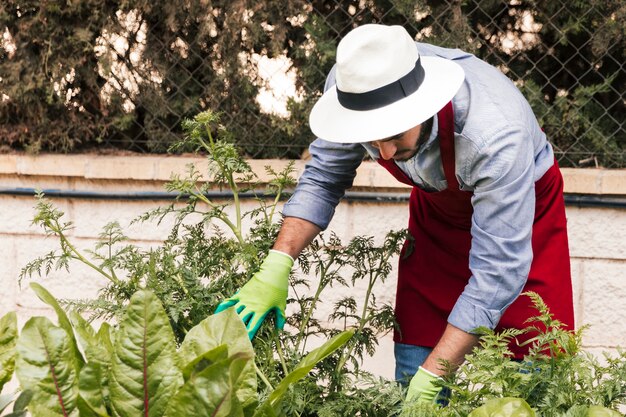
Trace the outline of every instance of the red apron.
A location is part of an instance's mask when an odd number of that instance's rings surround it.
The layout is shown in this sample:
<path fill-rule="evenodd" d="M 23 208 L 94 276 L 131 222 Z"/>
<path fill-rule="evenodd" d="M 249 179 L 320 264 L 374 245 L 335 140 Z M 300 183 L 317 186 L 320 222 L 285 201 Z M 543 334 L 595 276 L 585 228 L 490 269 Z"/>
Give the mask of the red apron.
<path fill-rule="evenodd" d="M 455 174 L 453 105 L 449 103 L 437 114 L 441 157 L 448 188 L 437 192 L 426 192 L 414 185 L 392 160 L 378 160 L 396 179 L 413 187 L 410 199 L 410 215 L 408 229 L 414 242 L 407 241 L 400 257 L 395 311 L 400 330 L 394 333 L 394 341 L 419 346 L 434 347 L 444 332 L 449 314 L 470 278 L 469 255 L 471 240 L 470 228 L 473 209 L 471 202 L 472 193 L 460 190 Z M 556 162 L 535 184 L 536 208 L 532 233 L 533 260 L 524 290 L 537 292 L 547 304 L 555 318 L 567 325 L 567 329 L 574 329 L 573 302 L 564 200 L 562 196 L 563 186 L 562 177 Z M 526 327 L 525 320 L 537 314 L 528 297 L 522 295 L 507 309 L 496 329 Z M 521 359 L 528 350 L 512 343 L 510 347 L 516 357 Z M 532 336 L 518 338 L 518 343 Z"/>

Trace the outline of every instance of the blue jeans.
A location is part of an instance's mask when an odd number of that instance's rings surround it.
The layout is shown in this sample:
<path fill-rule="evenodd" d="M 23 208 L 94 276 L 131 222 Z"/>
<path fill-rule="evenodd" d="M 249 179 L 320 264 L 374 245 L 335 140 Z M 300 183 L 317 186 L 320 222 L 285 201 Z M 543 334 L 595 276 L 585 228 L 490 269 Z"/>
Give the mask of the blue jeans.
<path fill-rule="evenodd" d="M 432 350 L 432 348 L 428 347 L 418 346 L 399 343 L 395 343 L 394 347 L 395 363 L 396 361 L 395 376 L 396 380 L 403 385 L 407 386 L 411 379 L 418 369 L 423 363 Z"/>

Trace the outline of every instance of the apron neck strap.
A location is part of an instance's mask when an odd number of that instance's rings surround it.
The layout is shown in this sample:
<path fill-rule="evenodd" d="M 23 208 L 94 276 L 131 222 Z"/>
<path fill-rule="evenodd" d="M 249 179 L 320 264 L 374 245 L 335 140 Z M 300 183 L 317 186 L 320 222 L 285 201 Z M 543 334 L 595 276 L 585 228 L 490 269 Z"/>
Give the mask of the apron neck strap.
<path fill-rule="evenodd" d="M 439 111 L 437 115 L 438 119 L 438 132 L 441 158 L 444 172 L 449 190 L 459 191 L 459 184 L 455 172 L 455 159 L 454 136 L 454 116 L 452 102 L 448 102 L 443 109 Z"/>

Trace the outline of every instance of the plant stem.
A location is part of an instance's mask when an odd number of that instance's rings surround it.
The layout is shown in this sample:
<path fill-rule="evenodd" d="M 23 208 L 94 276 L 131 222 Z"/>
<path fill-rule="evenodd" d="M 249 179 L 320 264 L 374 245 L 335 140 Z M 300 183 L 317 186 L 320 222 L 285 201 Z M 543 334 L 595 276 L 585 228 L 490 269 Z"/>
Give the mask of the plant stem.
<path fill-rule="evenodd" d="M 283 188 L 284 187 L 280 186 L 277 191 L 269 217 L 268 222 L 271 222 L 273 219 L 274 213 L 279 201 L 282 194 Z"/>
<path fill-rule="evenodd" d="M 242 231 L 241 206 L 239 196 L 239 190 L 234 180 L 233 172 L 222 164 L 214 159 L 214 160 L 218 165 L 220 171 L 226 175 L 228 184 L 233 194 L 236 213 L 236 225 L 232 223 L 228 217 L 222 215 L 218 216 L 233 232 L 241 244 L 244 244 L 241 229 Z M 210 126 L 206 125 L 206 130 L 209 140 L 209 145 L 200 137 L 197 138 L 201 144 L 209 154 L 214 155 L 215 142 L 212 135 Z M 216 207 L 201 193 L 197 193 L 196 196 L 212 207 Z"/>
<path fill-rule="evenodd" d="M 362 311 L 358 326 L 355 334 L 361 332 L 362 330 L 369 321 L 371 316 L 367 315 L 369 302 L 374 286 L 379 276 L 378 270 L 370 269 L 368 286 L 364 300 Z M 341 357 L 337 364 L 336 371 L 340 372 L 343 367 L 354 350 L 355 344 L 351 343 L 347 350 L 343 352 Z M 371 265 L 372 261 L 369 251 L 367 254 L 367 264 Z M 379 265 L 388 261 L 389 255 L 381 259 Z"/>
<path fill-rule="evenodd" d="M 234 202 L 236 213 L 237 230 L 241 234 L 242 225 L 241 210 L 241 206 L 239 196 L 239 190 L 234 179 L 232 171 L 228 171 L 228 182 L 231 189 L 233 193 Z"/>
<path fill-rule="evenodd" d="M 180 275 L 180 272 L 178 272 L 172 275 L 174 279 L 180 286 L 180 287 L 185 294 L 185 295 L 189 295 L 189 292 L 183 280 Z"/>
<path fill-rule="evenodd" d="M 64 251 L 67 253 L 73 254 L 72 257 L 79 260 L 85 264 L 92 268 L 107 278 L 107 279 L 116 284 L 119 284 L 119 280 L 114 276 L 110 275 L 84 257 L 70 242 L 66 237 L 57 223 L 56 227 L 49 224 L 50 229 L 60 237 L 61 243 L 61 248 L 66 248 Z"/>
<path fill-rule="evenodd" d="M 232 221 L 226 216 L 222 214 L 216 217 L 226 224 L 231 230 L 237 239 L 239 243 L 243 245 L 245 242 L 241 232 L 241 228 L 240 224 L 241 220 L 239 218 L 239 227 L 232 223 Z M 193 192 L 194 196 L 208 205 L 212 208 L 216 207 L 205 195 L 200 192 Z"/>
<path fill-rule="evenodd" d="M 276 346 L 277 353 L 285 376 L 289 373 L 285 360 L 285 356 L 280 342 L 280 339 L 276 330 L 274 330 L 273 334 L 274 342 Z"/>
<path fill-rule="evenodd" d="M 111 236 L 109 233 L 108 252 L 108 258 L 110 262 L 111 262 L 113 256 L 112 251 L 112 243 Z M 114 278 L 118 283 L 120 279 L 118 279 L 113 267 L 112 263 L 111 263 L 109 269 L 112 278 Z"/>
<path fill-rule="evenodd" d="M 363 308 L 360 320 L 357 328 L 355 334 L 361 332 L 369 320 L 369 317 L 367 313 L 369 302 L 369 298 L 371 294 L 372 290 L 372 282 L 370 279 L 370 283 L 368 287 L 364 301 Z M 340 359 L 337 364 L 336 371 L 340 372 L 343 367 L 354 350 L 355 344 L 351 343 L 347 350 L 343 352 Z"/>
<path fill-rule="evenodd" d="M 315 294 L 308 309 L 301 322 L 297 339 L 295 345 L 296 351 L 303 340 L 308 323 L 314 312 L 318 301 L 321 294 L 328 282 L 326 279 L 327 273 L 333 263 L 335 258 L 332 253 L 326 265 L 320 261 L 320 275 L 319 284 Z M 304 354 L 304 345 L 302 348 Z"/>
<path fill-rule="evenodd" d="M 266 385 L 272 392 L 274 389 L 270 382 L 260 369 L 258 367 L 255 362 L 254 364 L 255 370 L 257 374 L 257 375 Z"/>

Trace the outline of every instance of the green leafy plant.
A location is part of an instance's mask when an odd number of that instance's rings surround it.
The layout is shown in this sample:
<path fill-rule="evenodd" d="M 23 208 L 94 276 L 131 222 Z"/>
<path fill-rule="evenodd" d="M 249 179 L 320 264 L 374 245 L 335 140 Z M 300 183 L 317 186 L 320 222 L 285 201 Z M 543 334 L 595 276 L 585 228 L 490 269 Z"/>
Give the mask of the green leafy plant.
<path fill-rule="evenodd" d="M 173 216 L 176 222 L 168 237 L 161 246 L 146 250 L 130 245 L 119 223 L 113 222 L 105 226 L 93 251 L 80 251 L 67 236 L 73 225 L 63 220 L 64 213 L 57 209 L 41 193 L 37 195 L 36 213 L 33 223 L 42 227 L 46 233 L 59 239 L 59 249 L 34 260 L 23 268 L 20 279 L 36 274 L 47 275 L 54 269 L 69 269 L 70 262 L 80 262 L 90 267 L 108 280 L 98 299 L 73 301 L 73 306 L 80 310 L 92 310 L 102 318 L 119 317 L 123 306 L 138 289 L 144 286 L 154 291 L 164 305 L 178 341 L 182 340 L 186 332 L 213 311 L 220 300 L 232 294 L 249 279 L 270 247 L 277 230 L 276 207 L 286 188 L 293 184 L 293 164 L 288 164 L 283 171 L 277 172 L 270 167 L 266 167 L 271 179 L 263 190 L 256 175 L 229 139 L 229 133 L 218 124 L 219 116 L 211 112 L 204 112 L 185 122 L 186 138 L 178 147 L 205 153 L 207 160 L 208 175 L 206 181 L 200 181 L 201 175 L 196 166 L 189 166 L 187 176 L 174 175 L 165 188 L 178 196 L 175 202 L 166 207 L 160 207 L 137 218 L 136 222 L 156 221 L 158 225 L 166 216 Z M 216 201 L 207 196 L 215 189 L 227 188 L 232 194 L 232 200 Z M 255 198 L 259 206 L 248 211 L 243 211 L 241 199 L 244 194 Z M 246 218 L 254 223 L 246 234 L 242 225 Z M 234 208 L 234 216 L 227 213 L 228 207 Z"/>
<path fill-rule="evenodd" d="M 448 407 L 442 408 L 434 415 L 449 416 L 477 416 L 490 415 L 515 416 L 514 409 L 523 414 L 531 410 L 539 417 L 561 417 L 586 414 L 575 414 L 583 411 L 604 409 L 609 414 L 612 408 L 626 404 L 626 353 L 620 350 L 615 357 L 606 355 L 604 364 L 581 348 L 584 328 L 575 331 L 566 329 L 562 323 L 554 319 L 547 306 L 536 293 L 526 293 L 538 314 L 529 320 L 529 327 L 523 331 L 511 330 L 498 333 L 488 329 L 481 329 L 480 346 L 467 356 L 464 364 L 443 384 L 450 392 Z M 526 343 L 533 343 L 529 353 L 520 361 L 514 360 L 513 354 L 509 349 L 509 343 L 522 333 L 530 332 L 535 336 Z M 477 409 L 483 410 L 472 414 Z"/>
<path fill-rule="evenodd" d="M 496 398 L 488 401 L 483 405 L 471 412 L 468 417 L 492 417 L 499 414 L 502 415 L 506 414 L 507 417 L 535 417 L 536 415 L 527 402 L 519 398 Z"/>
<path fill-rule="evenodd" d="M 32 397 L 32 392 L 28 390 L 23 390 L 15 400 L 14 399 L 15 395 L 12 394 L 0 395 L 0 412 L 4 417 L 26 417 L 28 412 L 26 408 Z M 5 412 L 11 404 L 13 404 L 12 411 L 4 414 L 1 413 Z"/>
<path fill-rule="evenodd" d="M 59 240 L 59 249 L 32 261 L 23 269 L 21 279 L 35 274 L 46 275 L 54 269 L 68 269 L 74 261 L 87 265 L 109 280 L 97 299 L 59 302 L 36 283 L 31 288 L 58 313 L 58 326 L 43 317 L 28 320 L 18 341 L 14 319 L 9 315 L 0 320 L 0 388 L 16 367 L 23 391 L 14 404 L 14 412 L 23 413 L 30 394 L 29 411 L 49 409 L 68 416 L 74 411 L 86 416 L 130 415 L 149 408 L 148 415 L 202 415 L 222 404 L 216 415 L 326 417 L 352 415 L 356 416 L 457 417 L 490 415 L 504 417 L 531 411 L 538 417 L 572 417 L 611 412 L 626 400 L 626 353 L 606 357 L 603 364 L 581 350 L 583 328 L 575 332 L 562 327 L 537 294 L 528 294 L 538 313 L 529 324 L 533 346 L 524 361 L 515 361 L 508 345 L 524 332 L 512 329 L 498 333 L 482 328 L 480 346 L 467 356 L 465 364 L 442 385 L 450 391 L 448 408 L 424 403 L 404 404 L 404 389 L 394 382 L 376 377 L 362 369 L 362 360 L 376 350 L 378 338 L 395 328 L 392 306 L 377 302 L 375 287 L 384 285 L 394 259 L 407 236 L 405 231 L 392 231 L 380 241 L 359 235 L 345 244 L 334 233 L 320 235 L 298 258 L 299 271 L 292 275 L 286 332 L 277 332 L 271 322 L 263 325 L 255 338 L 253 350 L 248 339 L 238 335 L 243 325 L 235 314 L 211 316 L 218 302 L 233 294 L 255 272 L 272 244 L 279 226 L 277 204 L 293 183 L 291 164 L 281 173 L 267 167 L 271 180 L 265 189 L 219 123 L 219 116 L 208 111 L 185 123 L 186 141 L 178 146 L 207 155 L 208 181 L 191 165 L 186 176 L 174 176 L 166 188 L 178 196 L 175 202 L 142 215 L 136 222 L 162 222 L 168 215 L 176 220 L 170 233 L 160 246 L 144 250 L 129 243 L 120 224 L 113 222 L 104 228 L 93 251 L 82 251 L 68 239 L 72 226 L 42 193 L 37 196 L 35 223 Z M 336 300 L 329 317 L 320 317 L 318 311 L 328 294 L 341 287 L 350 295 Z M 209 197 L 214 189 L 230 191 L 232 198 L 216 200 Z M 88 322 L 95 317 L 106 320 L 96 333 Z M 255 197 L 257 206 L 246 211 L 242 198 Z M 145 367 L 147 359 L 154 360 L 155 375 L 145 375 Z M 0 401 L 6 408 L 13 400 L 12 395 Z M 86 320 L 79 314 L 87 310 L 95 313 Z M 327 340 L 321 351 L 309 347 Z M 365 287 L 354 297 L 356 287 Z M 68 317 L 62 306 L 72 311 Z"/>
<path fill-rule="evenodd" d="M 58 325 L 43 317 L 32 317 L 23 327 L 15 346 L 17 357 L 15 372 L 24 391 L 31 397 L 14 407 L 19 413 L 26 408 L 33 417 L 68 416 L 137 416 L 166 417 L 199 415 L 268 417 L 284 415 L 281 404 L 289 387 L 301 380 L 313 367 L 347 342 L 353 331 L 342 332 L 310 352 L 262 399 L 256 392 L 257 376 L 264 378 L 254 362 L 254 351 L 242 322 L 232 309 L 208 317 L 190 330 L 178 349 L 166 312 L 153 292 L 139 289 L 131 298 L 116 329 L 105 323 L 97 332 L 77 313 L 71 313 L 71 321 L 51 294 L 38 284 L 32 282 L 31 287 L 41 299 L 57 311 Z"/>
<path fill-rule="evenodd" d="M 174 226 L 161 246 L 141 249 L 129 243 L 120 224 L 113 222 L 104 228 L 93 251 L 79 250 L 70 240 L 68 231 L 74 226 L 63 221 L 63 215 L 42 193 L 37 196 L 35 223 L 58 239 L 60 248 L 32 261 L 22 270 L 21 279 L 35 275 L 46 275 L 54 269 L 69 269 L 73 262 L 81 262 L 109 280 L 96 300 L 66 300 L 61 303 L 80 312 L 93 312 L 89 319 L 99 318 L 121 320 L 134 293 L 143 288 L 152 291 L 164 307 L 178 345 L 184 342 L 191 331 L 213 312 L 217 303 L 235 292 L 256 270 L 273 243 L 279 224 L 276 220 L 279 199 L 293 183 L 291 164 L 281 172 L 266 168 L 271 179 L 265 189 L 231 141 L 230 135 L 219 123 L 219 116 L 207 111 L 184 123 L 187 139 L 177 147 L 206 155 L 208 172 L 206 182 L 196 167 L 190 166 L 186 176 L 174 176 L 166 187 L 178 196 L 172 205 L 157 208 L 137 218 L 136 222 L 161 222 L 168 216 L 174 218 Z M 374 291 L 375 285 L 382 285 L 390 271 L 393 258 L 399 251 L 405 237 L 405 231 L 389 233 L 380 244 L 369 237 L 356 237 L 345 245 L 335 234 L 322 235 L 297 260 L 304 275 L 315 275 L 315 281 L 295 274 L 291 277 L 293 298 L 289 300 L 289 332 L 276 333 L 271 325 L 264 324 L 254 341 L 258 367 L 263 376 L 259 391 L 263 396 L 297 366 L 311 346 L 347 330 L 354 331 L 354 335 L 346 345 L 319 363 L 298 387 L 292 387 L 285 393 L 290 399 L 284 407 L 300 415 L 315 414 L 323 402 L 330 408 L 360 409 L 375 408 L 383 410 L 398 405 L 402 396 L 400 388 L 361 370 L 360 365 L 365 355 L 374 353 L 378 337 L 393 329 L 394 323 L 392 307 L 377 302 Z M 366 284 L 362 303 L 351 296 L 338 300 L 332 315 L 327 318 L 320 317 L 315 311 L 332 287 L 355 287 L 362 282 Z M 227 190 L 233 195 L 230 199 L 215 200 L 208 197 L 214 189 Z M 257 207 L 245 210 L 242 201 L 244 197 L 254 197 Z M 392 392 L 392 397 L 380 396 L 381 392 Z M 253 224 L 244 229 L 244 221 Z"/>
<path fill-rule="evenodd" d="M 17 315 L 13 311 L 0 318 L 0 393 L 3 387 L 10 379 L 14 369 L 15 363 L 15 347 L 17 336 Z"/>

